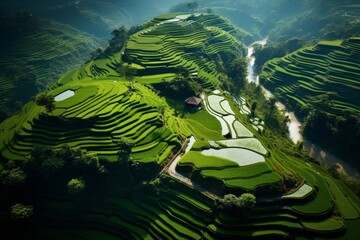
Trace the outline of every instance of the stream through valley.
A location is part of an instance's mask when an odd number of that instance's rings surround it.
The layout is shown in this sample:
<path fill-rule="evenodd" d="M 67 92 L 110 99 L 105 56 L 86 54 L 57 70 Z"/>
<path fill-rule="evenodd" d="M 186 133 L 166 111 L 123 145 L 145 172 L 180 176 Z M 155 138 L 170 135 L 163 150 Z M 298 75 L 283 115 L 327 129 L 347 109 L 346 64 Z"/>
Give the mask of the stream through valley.
<path fill-rule="evenodd" d="M 328 166 L 339 163 L 349 175 L 360 175 L 358 171 L 344 161 L 333 155 L 329 153 L 324 149 L 318 146 L 303 138 L 301 131 L 301 123 L 296 116 L 294 112 L 287 111 L 285 105 L 280 102 L 276 102 L 276 106 L 280 111 L 284 112 L 285 115 L 289 117 L 288 129 L 289 131 L 289 138 L 295 143 L 303 141 L 305 147 L 312 157 Z M 248 48 L 247 59 L 248 57 L 247 70 L 248 73 L 247 78 L 248 82 L 252 82 L 261 86 L 264 96 L 268 99 L 274 96 L 270 91 L 266 89 L 260 84 L 259 77 L 256 72 L 255 67 L 255 57 L 253 56 L 254 50 L 254 45 L 260 45 L 263 47 L 267 42 L 267 38 L 265 38 L 249 45 Z"/>

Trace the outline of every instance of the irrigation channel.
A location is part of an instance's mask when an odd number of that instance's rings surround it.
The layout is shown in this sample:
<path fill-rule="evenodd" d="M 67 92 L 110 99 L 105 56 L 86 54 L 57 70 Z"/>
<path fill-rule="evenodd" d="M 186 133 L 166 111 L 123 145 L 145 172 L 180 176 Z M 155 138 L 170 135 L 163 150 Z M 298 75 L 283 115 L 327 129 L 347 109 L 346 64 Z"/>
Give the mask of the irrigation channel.
<path fill-rule="evenodd" d="M 276 102 L 276 106 L 280 111 L 284 112 L 285 115 L 289 117 L 288 129 L 289 131 L 289 137 L 295 144 L 299 141 L 303 141 L 305 149 L 309 152 L 312 157 L 328 166 L 339 163 L 349 175 L 360 175 L 358 171 L 351 166 L 346 162 L 333 155 L 329 153 L 324 149 L 318 146 L 303 138 L 303 137 L 300 131 L 301 129 L 301 123 L 296 116 L 294 112 L 287 111 L 285 105 L 280 102 Z M 248 46 L 248 50 L 247 57 L 248 58 L 247 69 L 248 74 L 247 77 L 248 82 L 252 82 L 261 87 L 264 95 L 268 99 L 274 96 L 269 90 L 264 88 L 264 86 L 260 85 L 259 77 L 256 73 L 255 66 L 255 57 L 253 56 L 254 50 L 254 45 L 260 45 L 263 47 L 267 42 L 267 37 L 261 40 L 256 41 Z"/>

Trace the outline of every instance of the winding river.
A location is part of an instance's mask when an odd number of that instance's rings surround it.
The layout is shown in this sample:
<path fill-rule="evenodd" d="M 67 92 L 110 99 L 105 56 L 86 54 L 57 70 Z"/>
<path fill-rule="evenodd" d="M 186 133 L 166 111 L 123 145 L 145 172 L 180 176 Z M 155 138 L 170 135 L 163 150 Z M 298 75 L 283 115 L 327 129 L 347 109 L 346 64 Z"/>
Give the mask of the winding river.
<path fill-rule="evenodd" d="M 289 131 L 289 138 L 295 143 L 302 141 L 304 142 L 304 146 L 309 153 L 313 157 L 317 160 L 321 162 L 325 163 L 325 165 L 331 165 L 339 163 L 349 175 L 356 175 L 360 176 L 359 172 L 347 163 L 344 161 L 329 153 L 324 149 L 318 146 L 303 138 L 303 137 L 300 131 L 301 129 L 301 123 L 296 116 L 294 112 L 287 112 L 285 105 L 280 102 L 276 102 L 276 107 L 289 117 L 288 129 Z M 252 82 L 256 84 L 261 86 L 264 95 L 267 99 L 273 97 L 273 94 L 262 86 L 260 84 L 259 80 L 259 76 L 255 72 L 255 57 L 253 56 L 254 50 L 254 45 L 260 45 L 263 47 L 267 42 L 267 38 L 265 38 L 249 45 L 248 48 L 247 59 L 248 57 L 247 69 L 248 73 L 247 78 L 248 82 Z"/>

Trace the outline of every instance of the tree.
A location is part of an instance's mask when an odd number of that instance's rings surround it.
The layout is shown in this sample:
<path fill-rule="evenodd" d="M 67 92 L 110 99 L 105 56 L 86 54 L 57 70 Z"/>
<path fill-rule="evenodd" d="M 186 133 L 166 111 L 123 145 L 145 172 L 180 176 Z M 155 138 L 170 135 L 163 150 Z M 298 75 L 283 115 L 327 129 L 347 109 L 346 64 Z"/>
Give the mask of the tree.
<path fill-rule="evenodd" d="M 34 178 L 42 177 L 42 173 L 44 173 L 47 175 L 46 171 L 45 166 L 42 166 L 43 161 L 48 158 L 50 157 L 54 157 L 55 155 L 54 151 L 51 147 L 39 146 L 34 146 L 35 147 L 31 149 L 30 158 L 24 161 L 24 163 L 23 168 L 26 174 L 31 178 L 36 177 Z"/>
<path fill-rule="evenodd" d="M 248 217 L 250 214 L 256 203 L 256 198 L 253 194 L 247 193 L 245 193 L 238 197 L 233 194 L 229 194 L 225 195 L 223 199 L 220 199 L 217 205 L 218 209 L 228 211 L 235 211 L 242 215 L 244 217 Z"/>
<path fill-rule="evenodd" d="M 28 220 L 33 214 L 33 206 L 30 205 L 16 204 L 11 207 L 11 219 L 16 220 Z"/>
<path fill-rule="evenodd" d="M 182 66 L 178 67 L 175 70 L 176 75 L 176 79 L 181 81 L 182 80 L 188 80 L 186 79 L 190 78 L 190 73 L 188 69 Z"/>
<path fill-rule="evenodd" d="M 251 214 L 252 209 L 255 207 L 256 203 L 256 198 L 253 194 L 249 193 L 244 193 L 239 197 L 240 213 L 244 218 L 248 218 Z"/>
<path fill-rule="evenodd" d="M 143 189 L 148 192 L 157 195 L 159 195 L 161 191 L 162 184 L 162 180 L 160 178 L 156 178 L 153 180 L 148 182 L 144 182 L 142 183 L 144 188 Z"/>
<path fill-rule="evenodd" d="M 241 208 L 245 209 L 249 209 L 249 210 L 253 209 L 256 203 L 256 198 L 253 194 L 249 193 L 243 193 L 239 198 L 239 204 Z"/>
<path fill-rule="evenodd" d="M 80 194 L 86 190 L 86 185 L 85 181 L 81 178 L 74 178 L 69 181 L 67 185 L 68 192 L 71 194 L 75 194 L 76 195 Z"/>
<path fill-rule="evenodd" d="M 122 65 L 119 69 L 119 74 L 120 76 L 125 78 L 126 80 L 131 81 L 133 80 L 137 73 L 137 69 L 132 67 L 128 65 Z"/>
<path fill-rule="evenodd" d="M 1 173 L 2 183 L 5 185 L 3 186 L 12 187 L 18 187 L 24 185 L 24 184 L 26 180 L 26 175 L 22 169 L 18 168 L 14 168 L 14 169 L 2 171 Z"/>
<path fill-rule="evenodd" d="M 219 200 L 218 207 L 219 209 L 226 210 L 235 209 L 240 207 L 240 202 L 238 197 L 237 197 L 233 194 L 228 194 L 224 196 L 224 198 Z"/>
<path fill-rule="evenodd" d="M 126 41 L 127 37 L 127 31 L 125 27 L 123 26 L 122 26 L 117 29 L 113 30 L 111 33 L 113 37 L 109 42 L 109 46 L 107 50 L 106 51 L 111 53 L 112 52 L 118 51 L 122 48 Z"/>
<path fill-rule="evenodd" d="M 234 86 L 234 90 L 237 92 L 244 87 L 246 81 L 247 69 L 247 64 L 244 58 L 242 57 L 238 57 L 231 61 L 227 68 L 227 73 L 228 77 L 230 77 Z"/>
<path fill-rule="evenodd" d="M 44 106 L 47 112 L 51 112 L 56 109 L 54 97 L 50 95 L 44 93 L 42 94 L 36 98 L 36 104 L 40 106 Z"/>
<path fill-rule="evenodd" d="M 119 152 L 118 150 L 119 162 L 123 163 L 127 163 L 130 157 L 132 145 L 127 138 L 123 137 L 118 142 Z"/>
<path fill-rule="evenodd" d="M 101 57 L 103 53 L 103 49 L 99 48 L 97 48 L 97 49 L 91 52 L 90 55 L 90 59 L 93 60 L 94 60 L 100 57 L 100 55 Z"/>
<path fill-rule="evenodd" d="M 49 177 L 52 178 L 60 173 L 60 171 L 64 168 L 65 164 L 65 161 L 62 159 L 56 156 L 49 156 L 41 162 L 40 168 L 40 172 L 41 176 L 49 178 Z"/>

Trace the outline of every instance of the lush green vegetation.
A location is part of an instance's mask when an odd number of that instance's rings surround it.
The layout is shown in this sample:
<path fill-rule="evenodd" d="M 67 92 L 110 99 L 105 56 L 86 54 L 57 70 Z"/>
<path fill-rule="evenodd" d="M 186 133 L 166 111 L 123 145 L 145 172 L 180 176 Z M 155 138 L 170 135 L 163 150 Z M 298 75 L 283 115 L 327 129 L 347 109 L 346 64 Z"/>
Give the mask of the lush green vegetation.
<path fill-rule="evenodd" d="M 204 87 L 216 87 L 220 85 L 219 76 L 216 65 L 217 62 L 225 62 L 232 58 L 245 52 L 244 47 L 240 41 L 243 39 L 244 33 L 230 24 L 225 19 L 212 15 L 200 15 L 196 17 L 189 15 L 183 15 L 174 13 L 158 17 L 146 24 L 146 28 L 130 37 L 123 52 L 125 60 L 136 64 L 139 72 L 139 82 L 148 83 L 149 75 L 154 79 L 151 83 L 159 83 L 173 80 L 169 75 L 163 75 L 171 73 L 177 74 L 177 67 L 185 67 L 192 78 Z M 201 54 L 201 57 L 196 57 L 196 54 Z M 187 20 L 180 20 L 185 17 Z M 212 60 L 214 57 L 217 61 Z"/>
<path fill-rule="evenodd" d="M 0 30 L 7 36 L 0 40 L 2 48 L 2 53 L 0 57 L 0 70 L 2 73 L 0 77 L 0 121 L 2 121 L 20 109 L 30 98 L 56 80 L 61 74 L 77 67 L 88 58 L 91 51 L 100 45 L 98 40 L 92 36 L 82 33 L 77 30 L 62 24 L 42 19 L 27 13 L 23 13 L 15 16 L 4 16 L 0 24 Z"/>
<path fill-rule="evenodd" d="M 9 198 L 0 198 L 2 204 L 0 221 L 5 233 L 10 232 L 17 238 L 86 239 L 257 239 L 300 237 L 310 238 L 315 235 L 320 238 L 339 237 L 357 233 L 357 226 L 349 221 L 357 221 L 360 214 L 360 200 L 341 182 L 330 177 L 326 171 L 314 164 L 292 143 L 273 130 L 280 121 L 272 102 L 257 98 L 258 104 L 251 104 L 236 93 L 231 94 L 225 91 L 245 86 L 244 92 L 254 86 L 244 85 L 243 32 L 222 18 L 211 14 L 187 15 L 174 13 L 160 16 L 144 24 L 141 30 L 131 35 L 125 45 L 117 44 L 115 49 L 121 47 L 120 51 L 104 56 L 100 55 L 80 68 L 65 74 L 41 96 L 25 105 L 21 112 L 1 124 L 0 154 L 1 158 L 0 193 Z M 200 111 L 186 113 L 182 119 L 162 96 L 165 89 L 172 89 L 173 93 L 191 89 L 188 93 L 201 93 L 202 103 Z M 196 140 L 192 148 L 182 156 L 176 168 L 159 174 L 161 168 L 167 165 L 179 151 L 183 154 L 190 136 Z M 207 150 L 223 152 L 234 151 L 244 153 L 236 156 L 232 154 L 206 155 Z M 74 93 L 58 101 L 56 97 L 69 91 Z M 236 66 L 227 63 L 236 61 Z M 172 101 L 181 101 L 173 96 Z M 164 84 L 163 89 L 156 84 Z M 235 208 L 240 211 L 228 211 Z M 25 220 L 19 222 L 15 218 Z"/>
<path fill-rule="evenodd" d="M 359 163 L 354 158 L 359 152 L 359 137 L 360 105 L 358 94 L 360 87 L 358 79 L 360 75 L 360 63 L 358 58 L 360 43 L 360 39 L 356 37 L 342 41 L 322 41 L 314 46 L 306 47 L 287 55 L 282 58 L 269 61 L 263 68 L 261 75 L 261 81 L 266 87 L 275 92 L 276 96 L 290 108 L 295 110 L 304 120 L 303 132 L 305 136 L 321 145 L 325 146 L 346 159 L 359 169 Z M 347 142 L 347 144 L 338 144 L 342 142 Z"/>
<path fill-rule="evenodd" d="M 125 84 L 107 81 L 84 81 L 78 82 L 73 82 L 49 92 L 48 95 L 54 96 L 68 89 L 75 89 L 75 95 L 67 99 L 55 103 L 56 110 L 50 112 L 32 103 L 27 104 L 23 114 L 29 114 L 26 118 L 16 121 L 17 117 L 10 118 L 3 123 L 4 129 L 13 129 L 2 136 L 3 143 L 1 150 L 2 156 L 8 159 L 19 160 L 23 159 L 35 145 L 42 145 L 58 147 L 63 144 L 67 144 L 72 147 L 81 148 L 109 158 L 109 160 L 117 160 L 118 153 L 121 149 L 119 142 L 122 138 L 127 138 L 134 147 L 133 154 L 134 160 L 148 162 L 147 157 L 161 163 L 166 156 L 160 157 L 165 151 L 168 155 L 170 150 L 181 144 L 175 134 L 177 130 L 176 119 L 172 119 L 170 109 L 165 109 L 163 113 L 158 112 L 158 106 L 165 104 L 154 92 L 139 84 L 134 85 L 134 90 L 129 89 Z"/>

